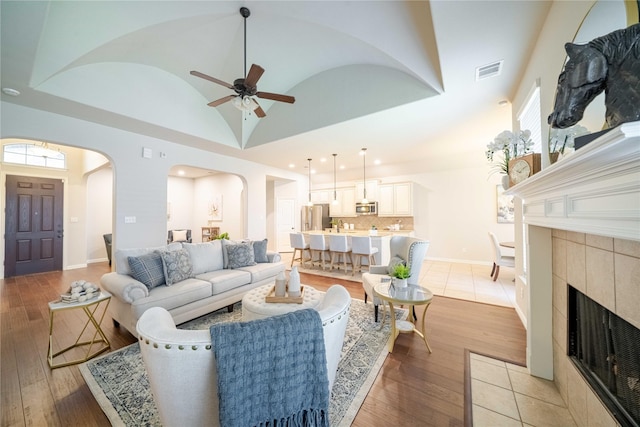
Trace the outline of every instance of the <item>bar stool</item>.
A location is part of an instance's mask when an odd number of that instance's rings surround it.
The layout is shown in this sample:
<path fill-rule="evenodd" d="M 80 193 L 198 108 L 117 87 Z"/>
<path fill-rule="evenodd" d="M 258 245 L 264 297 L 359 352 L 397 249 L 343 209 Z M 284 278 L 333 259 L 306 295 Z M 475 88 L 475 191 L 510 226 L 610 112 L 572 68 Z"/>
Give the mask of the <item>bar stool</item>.
<path fill-rule="evenodd" d="M 290 233 L 290 245 L 294 250 L 291 263 L 291 268 L 295 260 L 299 260 L 300 265 L 304 267 L 304 262 L 311 259 L 309 258 L 304 259 L 304 251 L 309 251 L 309 244 L 305 240 L 303 233 Z M 296 258 L 296 254 L 299 250 L 300 254 L 298 258 Z"/>
<path fill-rule="evenodd" d="M 353 266 L 352 275 L 355 275 L 356 267 L 360 273 L 361 271 L 362 263 L 362 259 L 366 257 L 368 260 L 368 265 L 370 266 L 375 264 L 375 260 L 374 255 L 379 252 L 378 248 L 372 246 L 371 241 L 371 237 L 367 236 L 351 236 L 352 252 L 352 258 Z"/>
<path fill-rule="evenodd" d="M 326 240 L 324 235 L 320 234 L 309 234 L 309 246 L 311 254 L 311 259 L 312 265 L 316 254 L 317 254 L 319 263 L 324 271 L 325 269 L 325 262 L 328 254 L 330 256 L 330 244 Z"/>
<path fill-rule="evenodd" d="M 333 269 L 333 265 L 337 257 L 338 264 L 342 256 L 343 266 L 346 274 L 347 268 L 349 264 L 353 266 L 351 259 L 351 243 L 346 235 L 333 235 L 333 234 L 329 236 L 329 245 L 330 249 L 331 259 L 330 269 Z"/>

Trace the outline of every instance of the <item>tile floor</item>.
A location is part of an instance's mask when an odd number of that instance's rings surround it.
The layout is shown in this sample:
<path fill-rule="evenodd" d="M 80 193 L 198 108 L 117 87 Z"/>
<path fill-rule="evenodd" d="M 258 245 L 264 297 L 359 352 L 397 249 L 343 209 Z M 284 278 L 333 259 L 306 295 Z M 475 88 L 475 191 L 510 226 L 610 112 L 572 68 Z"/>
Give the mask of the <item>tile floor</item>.
<path fill-rule="evenodd" d="M 555 426 L 568 427 L 576 425 L 558 391 L 553 382 L 529 375 L 526 368 L 476 354 L 470 353 L 470 360 L 471 390 L 473 406 L 473 427 L 516 426 L 524 427 L 535 426 Z"/>

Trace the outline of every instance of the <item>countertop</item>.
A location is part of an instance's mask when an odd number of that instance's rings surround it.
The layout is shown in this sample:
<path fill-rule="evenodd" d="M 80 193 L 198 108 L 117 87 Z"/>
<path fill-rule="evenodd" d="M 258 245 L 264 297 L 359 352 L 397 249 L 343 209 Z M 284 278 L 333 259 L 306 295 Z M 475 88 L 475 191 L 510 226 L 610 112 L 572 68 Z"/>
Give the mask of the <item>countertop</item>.
<path fill-rule="evenodd" d="M 315 230 L 303 231 L 304 234 L 321 234 L 325 235 L 340 234 L 345 234 L 351 236 L 370 236 L 369 231 L 371 230 L 357 230 L 359 229 L 351 230 L 342 230 L 338 233 L 331 229 L 332 230 L 328 229 L 324 231 L 319 230 Z M 413 230 L 406 230 L 378 230 L 376 235 L 370 237 L 381 237 L 398 235 L 402 235 L 404 236 L 409 235 L 413 235 Z"/>

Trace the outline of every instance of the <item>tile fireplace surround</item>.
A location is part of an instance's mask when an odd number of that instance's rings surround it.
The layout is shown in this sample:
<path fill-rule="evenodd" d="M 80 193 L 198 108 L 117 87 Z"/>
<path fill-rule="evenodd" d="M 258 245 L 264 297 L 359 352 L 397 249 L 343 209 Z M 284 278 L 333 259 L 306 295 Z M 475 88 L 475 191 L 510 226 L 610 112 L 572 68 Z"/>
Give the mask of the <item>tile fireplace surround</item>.
<path fill-rule="evenodd" d="M 571 285 L 636 327 L 640 328 L 640 224 L 640 121 L 621 125 L 565 158 L 507 191 L 522 200 L 522 222 L 526 225 L 527 247 L 527 274 L 522 279 L 528 291 L 526 314 L 527 338 L 527 365 L 532 375 L 553 380 L 578 425 L 618 425 L 614 419 L 566 355 L 567 337 L 567 283 Z"/>

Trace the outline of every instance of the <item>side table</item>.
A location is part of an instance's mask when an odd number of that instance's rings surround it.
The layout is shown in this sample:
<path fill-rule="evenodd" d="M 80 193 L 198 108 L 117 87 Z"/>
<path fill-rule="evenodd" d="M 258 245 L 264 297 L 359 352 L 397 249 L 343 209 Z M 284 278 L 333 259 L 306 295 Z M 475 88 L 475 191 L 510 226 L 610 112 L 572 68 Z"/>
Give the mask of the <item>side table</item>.
<path fill-rule="evenodd" d="M 76 364 L 85 362 L 110 348 L 110 343 L 101 328 L 101 323 L 106 313 L 111 298 L 111 294 L 102 290 L 98 296 L 90 300 L 81 302 L 67 303 L 60 301 L 48 302 L 50 316 L 49 335 L 49 345 L 47 357 L 49 365 L 52 369 Z M 58 312 L 72 309 L 82 309 L 88 318 L 74 343 L 74 344 L 54 353 L 53 344 L 54 314 Z M 78 359 L 71 361 L 54 364 L 53 359 L 75 348 L 88 346 L 84 358 Z M 90 322 L 96 328 L 90 341 L 81 341 L 80 342 Z M 96 319 L 95 315 L 98 308 L 101 304 L 105 307 L 99 319 Z M 101 345 L 92 353 L 94 345 Z M 99 334 L 100 339 L 96 339 Z"/>
<path fill-rule="evenodd" d="M 374 290 L 375 295 L 382 300 L 388 303 L 390 309 L 391 327 L 391 335 L 389 341 L 389 352 L 392 352 L 397 336 L 402 332 L 414 332 L 420 336 L 425 343 L 430 354 L 432 351 L 425 334 L 425 320 L 426 312 L 432 300 L 433 296 L 432 292 L 427 289 L 417 285 L 409 285 L 405 287 L 396 287 L 390 282 L 381 282 L 375 285 Z M 405 305 L 409 305 L 409 317 L 413 311 L 414 305 L 426 305 L 421 321 L 422 325 L 422 332 L 418 330 L 412 322 L 406 321 L 396 321 L 394 309 L 394 304 Z M 383 327 L 386 316 L 384 316 L 380 327 Z"/>

